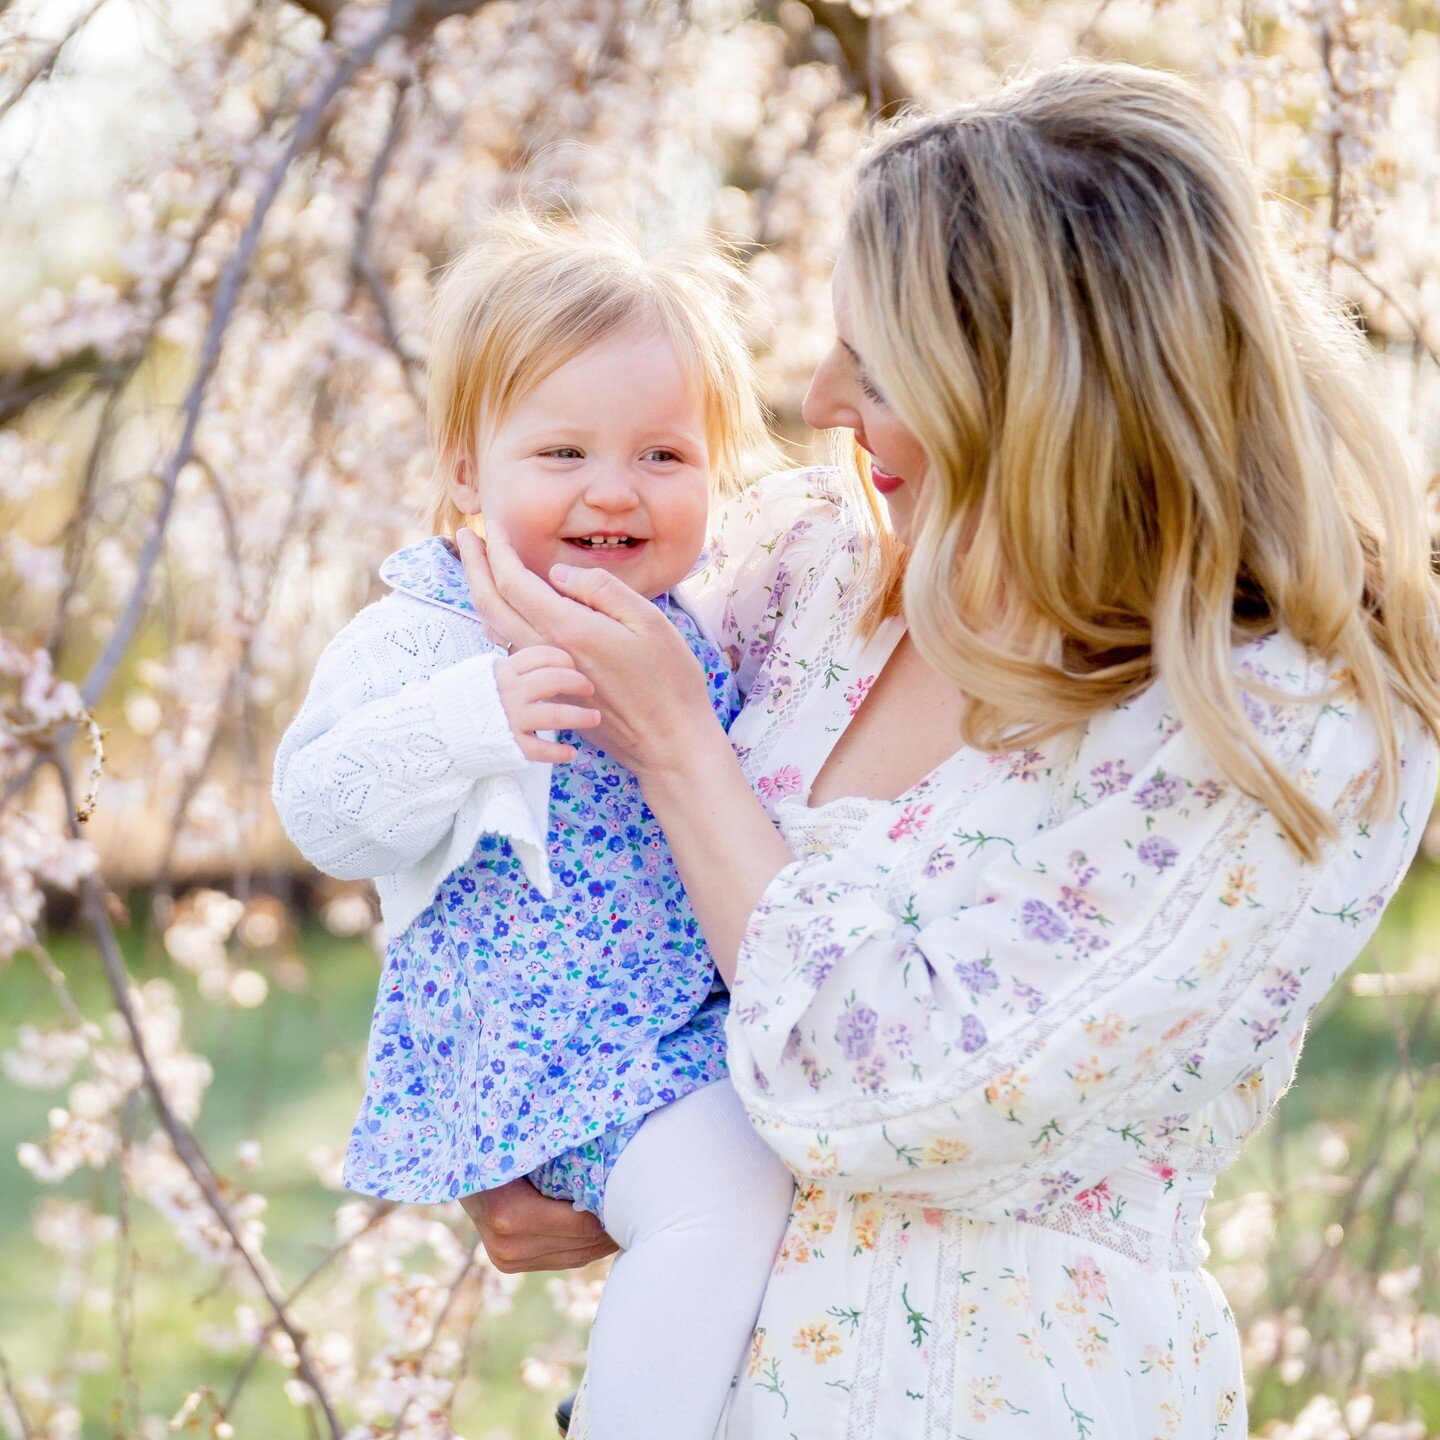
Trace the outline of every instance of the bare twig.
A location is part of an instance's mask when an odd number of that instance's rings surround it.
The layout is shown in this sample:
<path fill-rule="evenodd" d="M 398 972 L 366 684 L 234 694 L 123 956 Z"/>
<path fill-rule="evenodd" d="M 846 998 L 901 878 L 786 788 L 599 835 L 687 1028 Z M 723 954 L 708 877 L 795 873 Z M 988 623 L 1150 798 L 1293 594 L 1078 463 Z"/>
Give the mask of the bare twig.
<path fill-rule="evenodd" d="M 337 1259 L 345 1255 L 361 1237 L 369 1233 L 395 1209 L 394 1202 L 376 1202 L 365 1224 L 351 1236 L 328 1249 L 285 1296 L 284 1303 L 288 1307 Z M 266 1344 L 279 1326 L 273 1318 L 263 1329 L 236 1375 L 224 1400 L 217 1405 L 219 1418 L 226 1418 L 233 1409 L 255 1366 L 263 1354 Z"/>
<path fill-rule="evenodd" d="M 109 0 L 95 0 L 89 9 L 77 16 L 65 33 L 18 84 L 15 89 L 0 102 L 0 122 L 33 85 L 48 77 L 64 49 Z"/>
<path fill-rule="evenodd" d="M 403 127 L 406 101 L 410 85 L 406 79 L 398 84 L 389 126 L 368 177 L 364 192 L 357 208 L 358 221 L 352 251 L 352 269 L 355 279 L 364 285 L 375 306 L 388 347 L 395 356 L 412 399 L 418 406 L 422 404 L 420 379 L 416 360 L 404 350 L 387 288 L 370 253 L 373 218 L 379 191 Z"/>
<path fill-rule="evenodd" d="M 19 1425 L 21 1440 L 40 1440 L 30 1422 L 24 1407 L 9 1364 L 4 1352 L 0 1349 L 0 1382 L 13 1409 Z"/>
<path fill-rule="evenodd" d="M 250 220 L 220 278 L 195 375 L 182 407 L 183 426 L 180 440 L 160 474 L 161 500 L 137 564 L 136 581 L 105 647 L 80 689 L 88 707 L 103 693 L 129 645 L 148 602 L 151 579 L 164 542 L 180 472 L 191 457 L 196 430 L 208 385 L 218 364 L 223 340 L 266 218 L 296 157 L 313 141 L 333 100 L 385 42 L 411 20 L 417 0 L 392 0 L 379 23 L 354 47 L 337 52 L 315 97 L 298 118 L 287 146 L 267 174 L 257 196 Z"/>
<path fill-rule="evenodd" d="M 293 1321 L 267 1267 L 250 1250 L 221 1191 L 218 1177 L 192 1131 L 175 1113 L 153 1067 L 131 996 L 129 974 L 109 912 L 102 882 L 93 872 L 82 879 L 80 889 L 84 919 L 99 949 L 112 998 L 129 1037 L 155 1117 L 174 1150 L 261 1291 L 279 1325 L 289 1337 L 295 1349 L 298 1374 L 314 1395 L 316 1407 L 322 1412 L 332 1440 L 341 1440 L 342 1430 L 326 1390 L 310 1360 L 303 1331 Z M 73 785 L 63 756 L 54 760 L 66 795 L 72 837 L 79 838 L 79 824 L 73 813 Z"/>
<path fill-rule="evenodd" d="M 1356 274 L 1388 304 L 1395 310 L 1409 329 L 1416 348 L 1438 366 L 1440 366 L 1440 353 L 1425 340 L 1422 322 L 1402 304 L 1392 291 L 1376 278 L 1369 268 L 1350 256 L 1337 251 L 1334 256 L 1334 260 Z"/>

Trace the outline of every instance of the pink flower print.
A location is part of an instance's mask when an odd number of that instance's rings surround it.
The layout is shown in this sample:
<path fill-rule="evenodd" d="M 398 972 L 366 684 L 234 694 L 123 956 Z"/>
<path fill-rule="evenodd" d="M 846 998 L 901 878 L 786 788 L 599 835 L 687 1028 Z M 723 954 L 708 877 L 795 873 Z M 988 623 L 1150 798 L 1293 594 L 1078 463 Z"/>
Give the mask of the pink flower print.
<path fill-rule="evenodd" d="M 1108 1285 L 1105 1275 L 1093 1256 L 1082 1255 L 1068 1272 L 1074 1292 L 1082 1299 L 1095 1298 L 1102 1302 L 1108 1301 Z"/>
<path fill-rule="evenodd" d="M 1174 1167 L 1160 1161 L 1150 1161 L 1149 1167 L 1154 1175 L 1164 1183 L 1168 1189 L 1173 1182 L 1177 1172 Z"/>
<path fill-rule="evenodd" d="M 933 804 L 919 804 L 913 803 L 903 807 L 900 816 L 890 828 L 888 832 L 888 837 L 891 841 L 922 833 L 934 808 Z"/>
<path fill-rule="evenodd" d="M 1106 1180 L 1101 1180 L 1093 1186 L 1078 1192 L 1074 1197 L 1075 1202 L 1088 1212 L 1099 1213 L 1113 1199 Z"/>
<path fill-rule="evenodd" d="M 783 765 L 770 776 L 762 776 L 757 782 L 757 790 L 761 797 L 767 799 L 776 799 L 800 793 L 802 777 L 799 767 L 792 765 Z"/>
<path fill-rule="evenodd" d="M 844 692 L 849 714 L 853 716 L 865 699 L 874 683 L 876 676 L 872 675 L 857 679 Z"/>

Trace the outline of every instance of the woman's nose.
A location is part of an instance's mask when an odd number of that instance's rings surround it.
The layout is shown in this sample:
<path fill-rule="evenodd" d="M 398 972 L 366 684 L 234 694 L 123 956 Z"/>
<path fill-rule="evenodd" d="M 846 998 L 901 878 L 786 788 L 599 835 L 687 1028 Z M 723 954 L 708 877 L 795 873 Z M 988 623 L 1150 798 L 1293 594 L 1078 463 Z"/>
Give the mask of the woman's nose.
<path fill-rule="evenodd" d="M 802 419 L 813 429 L 820 430 L 844 427 L 855 429 L 859 427 L 859 417 L 853 406 L 847 402 L 834 349 L 822 361 L 815 371 L 802 405 Z"/>

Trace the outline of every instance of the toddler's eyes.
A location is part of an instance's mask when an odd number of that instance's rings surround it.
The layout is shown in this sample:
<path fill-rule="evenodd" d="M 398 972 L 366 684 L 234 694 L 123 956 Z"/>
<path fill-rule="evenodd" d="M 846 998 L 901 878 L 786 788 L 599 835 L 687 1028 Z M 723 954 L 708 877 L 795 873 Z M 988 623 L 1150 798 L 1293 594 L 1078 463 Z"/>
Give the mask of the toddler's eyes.
<path fill-rule="evenodd" d="M 678 462 L 683 458 L 675 451 L 662 448 L 658 448 L 647 452 L 643 458 L 659 463 Z"/>
<path fill-rule="evenodd" d="M 542 456 L 550 458 L 573 459 L 584 459 L 583 452 L 576 447 L 564 446 L 554 448 L 540 452 Z"/>

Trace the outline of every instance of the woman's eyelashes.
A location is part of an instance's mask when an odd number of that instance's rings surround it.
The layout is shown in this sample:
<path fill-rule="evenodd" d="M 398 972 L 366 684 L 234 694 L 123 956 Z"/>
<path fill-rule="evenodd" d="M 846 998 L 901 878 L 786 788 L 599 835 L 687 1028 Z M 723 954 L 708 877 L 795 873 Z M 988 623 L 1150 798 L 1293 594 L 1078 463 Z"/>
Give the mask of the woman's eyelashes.
<path fill-rule="evenodd" d="M 875 403 L 884 404 L 884 397 L 873 385 L 862 370 L 858 375 L 858 382 L 862 391 L 868 399 Z"/>

